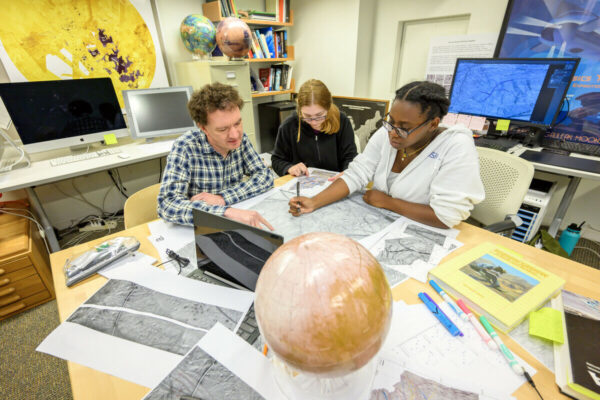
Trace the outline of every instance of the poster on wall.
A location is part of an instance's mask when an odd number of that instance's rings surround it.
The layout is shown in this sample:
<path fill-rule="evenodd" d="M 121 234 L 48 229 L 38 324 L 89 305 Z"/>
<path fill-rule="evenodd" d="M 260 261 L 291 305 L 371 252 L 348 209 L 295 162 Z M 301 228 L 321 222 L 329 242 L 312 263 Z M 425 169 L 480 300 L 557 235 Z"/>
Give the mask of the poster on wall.
<path fill-rule="evenodd" d="M 0 26 L 0 58 L 11 82 L 35 81 L 110 77 L 123 107 L 121 90 L 169 86 L 151 6 L 150 0 L 94 0 L 80 1 L 58 0 L 0 0 L 2 19 Z"/>
<path fill-rule="evenodd" d="M 359 138 L 360 149 L 364 149 L 369 139 L 382 124 L 381 121 L 387 114 L 389 106 L 389 100 L 383 100 L 337 96 L 332 96 L 333 102 L 349 119 L 356 136 Z"/>
<path fill-rule="evenodd" d="M 442 86 L 446 89 L 446 93 L 449 93 L 451 86 L 457 58 L 488 58 L 492 57 L 495 49 L 497 38 L 497 34 L 486 33 L 478 34 L 431 37 L 430 41 L 430 46 L 425 76 L 425 80 L 436 83 Z"/>
<path fill-rule="evenodd" d="M 546 135 L 546 140 L 565 142 L 563 141 L 585 144 L 600 145 L 600 0 L 511 0 L 508 6 L 496 51 L 496 57 L 541 58 L 580 57 L 581 60 L 567 94 L 568 104 L 563 106 L 563 111 L 557 118 L 558 122 L 552 132 Z"/>

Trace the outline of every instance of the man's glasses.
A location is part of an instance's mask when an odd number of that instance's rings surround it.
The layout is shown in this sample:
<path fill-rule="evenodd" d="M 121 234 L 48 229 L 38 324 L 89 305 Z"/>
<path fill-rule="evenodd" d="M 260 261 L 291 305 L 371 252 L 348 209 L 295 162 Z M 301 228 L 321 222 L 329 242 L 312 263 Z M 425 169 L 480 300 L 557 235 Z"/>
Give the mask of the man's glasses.
<path fill-rule="evenodd" d="M 325 115 L 312 117 L 310 118 L 302 117 L 301 119 L 305 122 L 310 122 L 314 121 L 316 122 L 325 120 L 327 118 L 327 114 L 323 114 Z"/>
<path fill-rule="evenodd" d="M 382 126 L 389 132 L 394 131 L 398 136 L 402 138 L 406 138 L 412 133 L 424 126 L 431 121 L 427 120 L 418 126 L 408 131 L 393 125 L 388 121 L 384 118 L 380 121 L 382 122 Z"/>

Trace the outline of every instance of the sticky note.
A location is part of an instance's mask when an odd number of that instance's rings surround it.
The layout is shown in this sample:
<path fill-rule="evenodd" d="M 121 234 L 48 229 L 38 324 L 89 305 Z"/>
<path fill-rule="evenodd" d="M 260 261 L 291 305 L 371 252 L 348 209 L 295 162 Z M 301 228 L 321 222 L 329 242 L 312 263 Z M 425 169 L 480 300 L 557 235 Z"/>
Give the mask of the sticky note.
<path fill-rule="evenodd" d="M 480 117 L 472 116 L 468 128 L 474 131 L 482 131 L 484 127 L 486 119 L 485 117 Z"/>
<path fill-rule="evenodd" d="M 441 122 L 446 125 L 451 126 L 455 125 L 457 120 L 458 114 L 454 113 L 447 113 L 444 117 Z"/>
<path fill-rule="evenodd" d="M 470 115 L 460 114 L 458 114 L 456 123 L 458 124 L 462 124 L 466 127 L 468 127 L 470 123 L 471 117 Z"/>
<path fill-rule="evenodd" d="M 500 119 L 498 119 L 497 122 L 496 126 L 496 130 L 501 131 L 508 131 L 509 126 L 510 124 L 510 120 Z"/>
<path fill-rule="evenodd" d="M 529 334 L 538 337 L 559 343 L 564 343 L 562 316 L 561 312 L 548 306 L 537 311 L 531 312 L 529 315 Z"/>
<path fill-rule="evenodd" d="M 106 134 L 108 135 L 104 135 L 104 141 L 106 145 L 118 144 L 116 143 L 118 142 L 116 137 L 115 134 Z"/>

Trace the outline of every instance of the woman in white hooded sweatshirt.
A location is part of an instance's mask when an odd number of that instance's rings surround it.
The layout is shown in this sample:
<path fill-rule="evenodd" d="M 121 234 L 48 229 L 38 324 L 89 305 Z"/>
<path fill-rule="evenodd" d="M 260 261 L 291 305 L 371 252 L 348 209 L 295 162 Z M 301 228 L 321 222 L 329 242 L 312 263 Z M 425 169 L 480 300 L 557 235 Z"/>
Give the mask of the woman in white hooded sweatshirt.
<path fill-rule="evenodd" d="M 290 212 L 295 216 L 310 212 L 341 199 L 373 182 L 373 188 L 367 191 L 363 198 L 370 205 L 387 209 L 419 222 L 441 228 L 452 227 L 468 217 L 474 205 L 482 201 L 485 195 L 479 172 L 479 162 L 471 131 L 462 125 L 444 128 L 439 125 L 441 120 L 448 111 L 449 101 L 442 86 L 429 82 L 412 82 L 397 90 L 390 112 L 384 117 L 383 125 L 371 138 L 364 151 L 351 162 L 341 178 L 313 198 L 295 197 L 290 200 Z"/>

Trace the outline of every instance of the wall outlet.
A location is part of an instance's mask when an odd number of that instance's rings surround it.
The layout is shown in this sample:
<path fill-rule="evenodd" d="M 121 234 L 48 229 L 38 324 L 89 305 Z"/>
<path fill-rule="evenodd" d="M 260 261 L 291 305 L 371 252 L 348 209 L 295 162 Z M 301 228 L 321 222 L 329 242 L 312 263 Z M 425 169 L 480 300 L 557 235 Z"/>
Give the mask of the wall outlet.
<path fill-rule="evenodd" d="M 79 229 L 80 232 L 98 231 L 105 230 L 109 230 L 116 229 L 117 225 L 117 221 L 111 221 L 113 220 L 105 221 L 95 220 L 97 221 L 92 221 L 90 222 L 85 226 Z"/>

